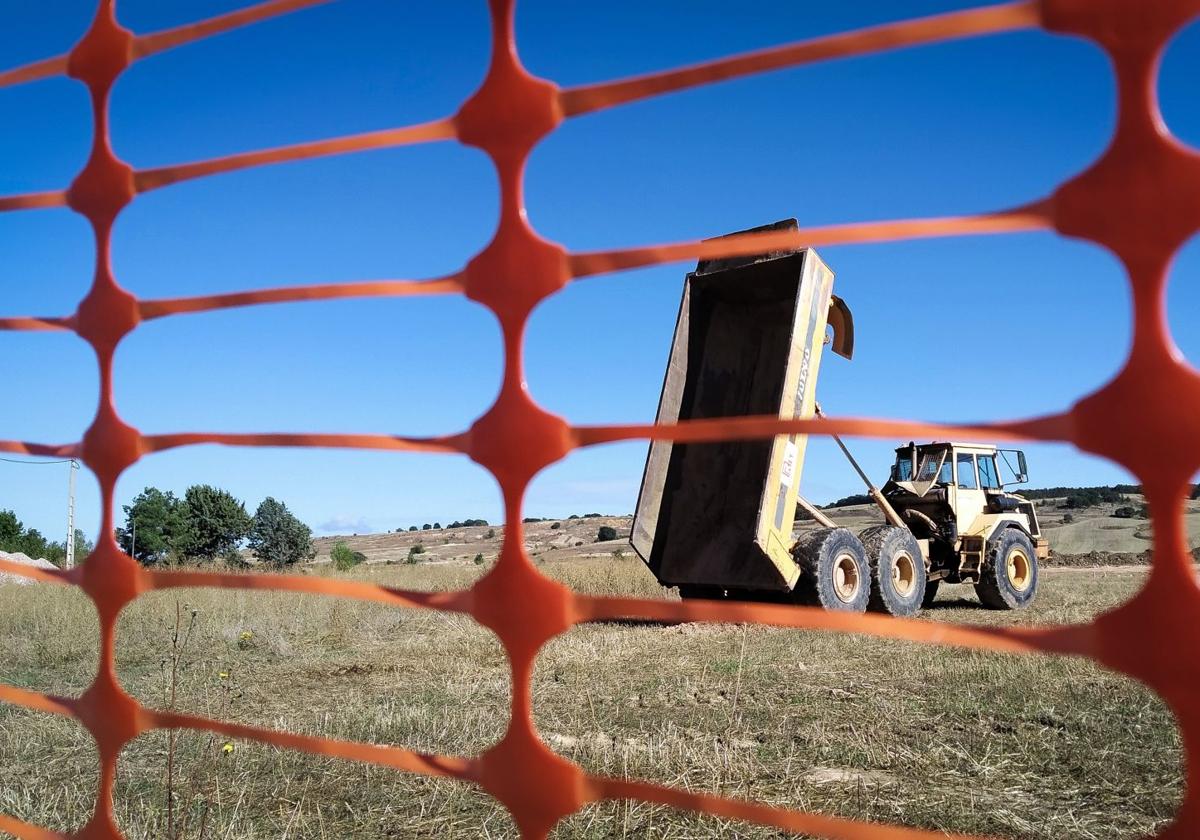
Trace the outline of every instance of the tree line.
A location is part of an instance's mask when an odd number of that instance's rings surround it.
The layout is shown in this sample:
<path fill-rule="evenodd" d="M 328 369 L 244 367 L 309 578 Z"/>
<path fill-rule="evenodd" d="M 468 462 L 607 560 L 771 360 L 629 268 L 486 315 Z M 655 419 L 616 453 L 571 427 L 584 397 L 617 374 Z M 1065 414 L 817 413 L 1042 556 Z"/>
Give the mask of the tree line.
<path fill-rule="evenodd" d="M 66 559 L 66 541 L 58 542 L 49 540 L 36 529 L 26 528 L 12 510 L 0 510 L 0 551 L 11 553 L 22 553 L 34 559 L 44 559 L 59 567 L 63 566 Z M 76 562 L 82 562 L 94 547 L 81 530 L 75 529 L 74 537 Z"/>
<path fill-rule="evenodd" d="M 266 498 L 250 516 L 244 503 L 226 491 L 209 485 L 192 485 L 181 497 L 154 487 L 147 487 L 128 505 L 123 506 L 126 526 L 116 529 L 115 536 L 121 548 L 144 565 L 214 561 L 219 559 L 235 565 L 243 564 L 242 548 L 248 548 L 261 563 L 283 567 L 315 556 L 310 529 L 290 512 L 285 504 L 271 497 Z"/>

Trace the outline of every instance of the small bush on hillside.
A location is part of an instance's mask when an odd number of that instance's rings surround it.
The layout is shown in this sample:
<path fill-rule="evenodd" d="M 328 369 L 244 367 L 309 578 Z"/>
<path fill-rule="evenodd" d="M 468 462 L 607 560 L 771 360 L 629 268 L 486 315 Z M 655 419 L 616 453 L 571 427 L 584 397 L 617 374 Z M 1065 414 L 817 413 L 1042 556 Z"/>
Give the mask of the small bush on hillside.
<path fill-rule="evenodd" d="M 1069 512 L 1064 515 L 1062 520 L 1063 524 L 1070 524 L 1074 522 L 1076 517 L 1071 513 Z"/>
<path fill-rule="evenodd" d="M 1117 503 L 1126 501 L 1126 496 L 1111 487 L 1097 487 L 1093 488 L 1084 488 L 1071 492 L 1060 506 L 1069 509 L 1078 509 L 1094 507 L 1104 503 Z"/>
<path fill-rule="evenodd" d="M 857 505 L 869 504 L 873 501 L 869 495 L 863 494 L 852 494 L 841 498 L 825 506 L 827 508 L 834 508 Z"/>
<path fill-rule="evenodd" d="M 616 540 L 618 537 L 618 533 L 614 527 L 605 525 L 599 528 L 597 534 L 596 541 L 599 542 Z"/>
<path fill-rule="evenodd" d="M 1144 506 L 1140 509 L 1130 506 L 1124 506 L 1114 509 L 1112 516 L 1115 518 L 1129 519 L 1134 518 L 1146 518 L 1146 509 Z"/>
<path fill-rule="evenodd" d="M 425 552 L 424 548 L 420 543 L 410 547 L 405 563 L 410 564 L 415 564 L 419 562 L 419 556 Z"/>
<path fill-rule="evenodd" d="M 339 571 L 347 571 L 360 564 L 365 562 L 367 558 L 362 552 L 355 551 L 351 549 L 343 542 L 338 542 L 331 552 L 331 559 L 335 568 Z"/>
<path fill-rule="evenodd" d="M 599 518 L 603 515 L 599 513 L 588 513 L 583 516 L 583 518 Z"/>
<path fill-rule="evenodd" d="M 433 528 L 436 529 L 440 530 L 442 527 L 440 523 L 436 522 L 433 524 Z"/>
<path fill-rule="evenodd" d="M 431 525 L 429 523 L 425 523 L 424 525 L 423 523 L 421 530 L 429 530 L 431 529 Z"/>
<path fill-rule="evenodd" d="M 475 556 L 473 561 L 475 565 L 481 565 L 485 562 L 482 553 L 477 553 Z"/>
<path fill-rule="evenodd" d="M 413 525 L 408 528 L 409 533 L 410 532 L 414 532 L 419 530 L 417 526 Z"/>
<path fill-rule="evenodd" d="M 552 530 L 556 530 L 561 528 L 561 523 L 559 522 L 554 522 L 550 527 Z"/>
<path fill-rule="evenodd" d="M 489 529 L 485 536 L 486 539 L 494 539 L 496 535 L 495 529 Z"/>

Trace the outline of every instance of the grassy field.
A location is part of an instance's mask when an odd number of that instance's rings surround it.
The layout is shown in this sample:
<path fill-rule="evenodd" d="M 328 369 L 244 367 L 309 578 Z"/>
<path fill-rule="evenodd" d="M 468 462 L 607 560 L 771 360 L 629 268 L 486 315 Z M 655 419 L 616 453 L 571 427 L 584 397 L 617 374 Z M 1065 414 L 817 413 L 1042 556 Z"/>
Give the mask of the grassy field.
<path fill-rule="evenodd" d="M 638 626 L 592 625 L 577 628 L 546 647 L 535 676 L 536 718 L 548 744 L 588 769 L 835 814 L 1013 838 L 1139 837 L 1169 820 L 1182 795 L 1179 738 L 1169 711 L 1145 688 L 1080 660 L 967 652 L 849 636 L 726 625 Z M 490 633 L 459 617 L 323 598 L 272 593 L 192 590 L 144 596 L 122 616 L 118 652 L 119 676 L 132 694 L 155 708 L 170 706 L 172 654 L 180 653 L 175 704 L 180 709 L 276 728 L 470 756 L 488 747 L 503 733 L 510 691 L 503 651 Z M 118 819 L 130 838 L 375 838 L 515 836 L 508 815 L 472 787 L 194 733 L 176 736 L 171 827 L 166 806 L 168 734 L 157 732 L 130 745 L 120 762 L 117 792 Z M 0 811 L 63 831 L 87 821 L 95 793 L 95 759 L 88 734 L 73 722 L 0 705 Z M 84 690 L 96 665 L 95 619 L 88 601 L 70 589 L 0 586 L 0 681 L 70 695 Z M 1143 571 L 1049 570 L 1035 609 L 1018 615 L 982 611 L 968 590 L 948 586 L 926 620 L 1035 624 L 1083 620 L 1134 593 Z M 623 802 L 589 808 L 560 825 L 555 837 L 764 838 L 777 832 Z M 662 594 L 635 558 L 547 562 L 542 568 L 582 591 Z M 363 566 L 350 575 L 408 587 L 442 590 L 467 584 L 483 568 L 463 564 Z M 173 647 L 178 609 L 182 638 Z"/>

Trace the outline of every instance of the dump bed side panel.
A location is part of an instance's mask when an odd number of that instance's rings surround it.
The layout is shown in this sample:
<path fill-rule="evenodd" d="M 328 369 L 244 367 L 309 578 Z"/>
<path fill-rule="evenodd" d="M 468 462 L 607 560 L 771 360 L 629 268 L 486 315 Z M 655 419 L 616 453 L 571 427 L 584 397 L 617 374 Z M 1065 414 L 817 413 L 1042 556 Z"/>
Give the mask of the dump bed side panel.
<path fill-rule="evenodd" d="M 788 366 L 779 408 L 780 418 L 807 418 L 815 415 L 817 381 L 822 356 L 832 289 L 833 274 L 816 253 L 810 250 L 805 253 L 802 279 L 796 301 Z M 759 548 L 770 557 L 791 588 L 797 581 L 799 570 L 791 559 L 792 531 L 808 439 L 804 433 L 774 438 L 769 472 L 762 491 L 756 541 Z"/>
<path fill-rule="evenodd" d="M 667 471 L 673 447 L 671 441 L 655 441 L 650 445 L 631 531 L 631 543 L 641 558 L 649 564 L 652 555 Z M 689 319 L 687 315 L 690 299 L 690 283 L 685 282 L 683 294 L 656 418 L 656 424 L 675 424 L 679 419 L 680 407 L 687 370 L 687 351 L 689 331 Z"/>

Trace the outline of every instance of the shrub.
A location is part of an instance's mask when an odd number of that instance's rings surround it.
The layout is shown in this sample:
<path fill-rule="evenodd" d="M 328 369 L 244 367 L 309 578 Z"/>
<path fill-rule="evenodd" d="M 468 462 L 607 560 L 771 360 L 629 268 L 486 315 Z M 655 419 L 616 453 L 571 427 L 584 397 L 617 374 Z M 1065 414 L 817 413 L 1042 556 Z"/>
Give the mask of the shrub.
<path fill-rule="evenodd" d="M 429 530 L 431 529 L 431 525 L 429 523 L 425 523 L 424 525 L 423 523 L 421 530 Z"/>
<path fill-rule="evenodd" d="M 424 553 L 425 549 L 420 543 L 410 547 L 405 563 L 410 564 L 415 564 L 419 562 L 419 556 Z"/>
<path fill-rule="evenodd" d="M 487 539 L 494 539 L 496 535 L 495 528 L 490 528 L 484 537 Z"/>
<path fill-rule="evenodd" d="M 436 529 L 441 530 L 442 527 L 440 523 L 436 522 L 433 524 L 433 528 Z"/>
<path fill-rule="evenodd" d="M 1062 520 L 1063 524 L 1069 524 L 1075 521 L 1075 518 L 1072 513 L 1068 512 L 1063 516 Z"/>
<path fill-rule="evenodd" d="M 1137 512 L 1135 508 L 1130 506 L 1122 506 L 1124 507 L 1119 507 L 1114 510 L 1112 516 L 1116 518 L 1120 518 L 1127 519 L 1136 517 Z"/>
<path fill-rule="evenodd" d="M 586 513 L 583 518 L 599 518 L 603 515 L 599 513 Z"/>
<path fill-rule="evenodd" d="M 473 561 L 475 565 L 481 565 L 485 562 L 482 553 L 477 553 L 475 556 Z"/>
<path fill-rule="evenodd" d="M 350 549 L 345 543 L 339 541 L 334 547 L 331 553 L 331 559 L 335 568 L 339 571 L 347 571 L 354 567 L 366 561 L 366 557 L 363 553 Z"/>
<path fill-rule="evenodd" d="M 417 526 L 413 525 L 408 528 L 409 533 L 410 532 L 414 532 L 419 530 Z"/>
<path fill-rule="evenodd" d="M 561 528 L 561 523 L 556 521 L 550 526 L 551 530 L 556 530 Z"/>
<path fill-rule="evenodd" d="M 616 540 L 618 536 L 616 529 L 611 526 L 606 525 L 599 528 L 597 534 L 596 541 L 599 542 Z"/>

